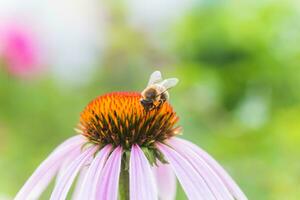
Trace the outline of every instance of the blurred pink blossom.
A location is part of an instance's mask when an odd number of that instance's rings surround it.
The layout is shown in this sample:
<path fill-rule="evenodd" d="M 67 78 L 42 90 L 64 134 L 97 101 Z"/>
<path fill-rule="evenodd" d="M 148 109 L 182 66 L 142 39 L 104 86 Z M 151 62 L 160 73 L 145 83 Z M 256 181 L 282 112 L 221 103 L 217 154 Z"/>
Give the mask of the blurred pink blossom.
<path fill-rule="evenodd" d="M 36 74 L 41 71 L 42 60 L 42 56 L 38 40 L 35 34 L 26 26 L 22 24 L 18 23 L 5 23 L 0 25 L 0 57 L 3 59 L 8 71 L 12 74 L 19 77 L 28 77 Z"/>

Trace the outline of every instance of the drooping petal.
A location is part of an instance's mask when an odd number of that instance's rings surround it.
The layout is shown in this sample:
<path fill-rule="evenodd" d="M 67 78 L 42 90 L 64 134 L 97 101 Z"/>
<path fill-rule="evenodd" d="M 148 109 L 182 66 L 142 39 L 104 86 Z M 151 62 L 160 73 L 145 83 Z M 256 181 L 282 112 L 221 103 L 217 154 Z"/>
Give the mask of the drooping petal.
<path fill-rule="evenodd" d="M 190 148 L 197 154 L 206 161 L 206 162 L 215 172 L 220 178 L 226 186 L 235 199 L 240 200 L 246 200 L 248 199 L 235 182 L 221 166 L 218 162 L 213 159 L 210 155 L 200 148 L 194 144 L 188 141 L 178 138 L 172 140 L 176 141 L 181 144 L 189 147 Z"/>
<path fill-rule="evenodd" d="M 57 173 L 55 180 L 55 184 L 56 184 L 61 181 L 62 175 L 63 175 L 70 164 L 74 159 L 74 157 L 68 156 L 69 157 L 65 159 L 62 163 Z M 78 148 L 76 155 L 77 153 L 77 157 L 80 154 L 81 150 L 79 149 Z"/>
<path fill-rule="evenodd" d="M 96 156 L 92 162 L 82 182 L 80 190 L 78 195 L 75 199 L 79 200 L 84 199 L 89 199 L 94 200 L 95 198 L 97 188 L 96 186 L 99 181 L 99 177 L 100 175 L 106 160 L 108 156 L 112 149 L 112 145 L 107 145 L 101 149 Z"/>
<path fill-rule="evenodd" d="M 50 198 L 50 200 L 63 200 L 65 199 L 72 184 L 77 174 L 82 167 L 88 159 L 92 156 L 96 149 L 96 146 L 92 146 L 83 151 L 75 160 L 71 162 L 67 169 L 65 171 L 58 183 L 55 186 Z"/>
<path fill-rule="evenodd" d="M 227 200 L 233 200 L 233 197 L 227 189 L 226 186 L 219 177 L 204 160 L 190 148 L 187 146 L 179 142 L 175 139 L 172 139 L 168 140 L 168 144 L 170 144 L 174 150 L 178 152 L 181 156 L 185 157 L 187 161 L 191 164 L 198 173 L 204 180 L 216 198 L 216 199 Z"/>
<path fill-rule="evenodd" d="M 24 199 L 29 200 L 33 199 L 31 200 L 39 199 L 40 196 L 47 187 L 57 172 L 57 167 L 51 167 L 53 168 L 49 168 L 49 169 L 43 177 L 38 182 L 32 189 L 29 194 L 23 195 L 22 196 L 24 196 L 25 197 Z M 22 198 L 18 196 L 21 196 L 22 195 L 19 195 L 14 199 L 22 199 Z"/>
<path fill-rule="evenodd" d="M 62 148 L 63 148 L 70 145 L 77 145 L 79 143 L 80 145 L 87 141 L 86 138 L 81 135 L 76 135 L 78 136 L 74 136 L 68 139 L 58 146 L 53 150 L 53 153 L 61 149 Z"/>
<path fill-rule="evenodd" d="M 58 168 L 52 168 L 47 172 L 46 176 L 41 179 L 35 189 L 32 191 L 31 192 L 30 196 L 28 196 L 28 198 L 29 200 L 34 199 L 38 199 L 38 195 L 39 197 L 45 189 L 49 184 L 52 178 L 56 173 L 57 175 Z M 80 154 L 80 148 L 76 148 L 78 149 L 75 149 L 67 155 L 67 159 L 73 160 L 74 159 Z"/>
<path fill-rule="evenodd" d="M 75 188 L 72 194 L 72 199 L 75 200 L 79 198 L 79 194 L 81 189 L 83 186 L 83 181 L 86 176 L 88 170 L 88 166 L 86 165 L 87 166 L 83 166 L 77 179 Z"/>
<path fill-rule="evenodd" d="M 215 198 L 211 192 L 207 185 L 203 179 L 197 172 L 191 164 L 182 156 L 169 146 L 159 143 L 158 142 L 157 146 L 159 149 L 164 155 L 166 159 L 170 164 L 183 188 L 187 195 L 190 200 L 214 200 Z"/>
<path fill-rule="evenodd" d="M 120 173 L 121 163 L 122 153 L 122 149 L 121 147 L 117 147 L 111 154 L 106 162 L 99 179 L 99 186 L 97 186 L 97 194 L 96 199 L 107 200 L 117 200 L 118 194 L 118 186 Z"/>
<path fill-rule="evenodd" d="M 165 164 L 159 163 L 158 166 L 153 167 L 153 171 L 155 176 L 157 188 L 158 188 L 158 195 L 160 200 L 174 200 L 176 195 L 176 177 L 170 165 L 169 164 Z"/>
<path fill-rule="evenodd" d="M 30 200 L 33 199 L 38 199 L 38 198 L 49 184 L 53 177 L 57 174 L 58 168 L 54 167 L 50 169 L 49 170 L 46 175 L 42 178 L 36 186 L 30 193 L 30 195 L 26 198 Z M 68 154 L 67 157 L 68 160 L 72 160 L 76 158 L 80 153 L 80 149 L 79 147 L 75 149 Z"/>
<path fill-rule="evenodd" d="M 138 145 L 133 145 L 131 149 L 130 164 L 129 168 L 130 186 L 130 199 L 133 200 L 141 200 L 139 199 L 148 200 L 153 200 L 158 199 L 157 188 L 156 188 L 154 176 L 150 166 L 149 162 L 143 152 Z"/>
<path fill-rule="evenodd" d="M 15 198 L 15 200 L 38 199 L 41 194 L 50 182 L 53 177 L 65 159 L 69 157 L 71 152 L 74 152 L 81 147 L 81 146 L 85 141 L 82 136 L 74 136 L 63 143 L 59 146 L 49 155 L 47 159 L 43 161 L 27 181 L 18 193 Z"/>

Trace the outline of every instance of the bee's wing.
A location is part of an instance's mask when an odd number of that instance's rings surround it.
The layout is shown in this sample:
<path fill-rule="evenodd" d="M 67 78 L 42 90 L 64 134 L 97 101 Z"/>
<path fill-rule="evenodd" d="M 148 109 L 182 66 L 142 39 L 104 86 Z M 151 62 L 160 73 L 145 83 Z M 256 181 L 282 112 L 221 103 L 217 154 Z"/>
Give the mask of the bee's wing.
<path fill-rule="evenodd" d="M 162 81 L 162 76 L 160 71 L 154 71 L 151 75 L 149 79 L 148 86 Z"/>
<path fill-rule="evenodd" d="M 164 90 L 167 90 L 175 86 L 179 81 L 177 78 L 171 78 L 167 79 L 162 81 L 163 82 L 158 83 L 158 85 L 162 86 L 166 89 Z"/>

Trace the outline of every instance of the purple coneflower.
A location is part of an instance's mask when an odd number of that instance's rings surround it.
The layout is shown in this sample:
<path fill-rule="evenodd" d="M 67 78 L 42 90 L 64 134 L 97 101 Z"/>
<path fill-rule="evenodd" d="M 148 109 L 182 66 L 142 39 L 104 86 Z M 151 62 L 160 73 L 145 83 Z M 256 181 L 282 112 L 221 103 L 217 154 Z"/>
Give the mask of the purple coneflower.
<path fill-rule="evenodd" d="M 181 132 L 181 128 L 176 125 L 179 119 L 169 102 L 165 102 L 159 107 L 146 111 L 140 101 L 142 94 L 135 92 L 112 92 L 98 97 L 88 104 L 81 114 L 79 129 L 81 134 L 67 140 L 54 150 L 46 160 L 42 163 L 28 180 L 16 196 L 15 200 L 38 199 L 41 194 L 56 174 L 55 185 L 50 198 L 52 200 L 64 200 L 76 179 L 76 184 L 72 195 L 72 199 L 105 200 L 150 200 L 157 199 L 168 200 L 175 199 L 176 185 L 176 175 L 188 198 L 192 200 L 246 200 L 247 198 L 233 180 L 217 162 L 203 150 L 188 141 L 175 137 Z"/>

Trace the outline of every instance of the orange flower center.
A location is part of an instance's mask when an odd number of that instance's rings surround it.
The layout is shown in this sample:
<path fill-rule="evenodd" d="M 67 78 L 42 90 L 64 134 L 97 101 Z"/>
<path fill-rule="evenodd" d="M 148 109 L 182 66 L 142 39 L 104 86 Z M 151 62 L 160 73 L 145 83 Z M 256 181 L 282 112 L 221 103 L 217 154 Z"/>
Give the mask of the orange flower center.
<path fill-rule="evenodd" d="M 89 141 L 100 145 L 111 144 L 115 146 L 121 145 L 123 147 L 129 149 L 134 144 L 146 147 L 154 147 L 154 143 L 158 141 L 162 143 L 166 139 L 171 137 L 179 133 L 181 127 L 174 127 L 179 118 L 178 117 L 169 103 L 165 102 L 159 109 L 154 109 L 150 111 L 146 111 L 140 102 L 141 97 L 140 93 L 134 92 L 115 92 L 107 94 L 98 97 L 88 104 L 81 114 L 80 121 L 80 128 L 83 135 L 89 139 Z"/>

